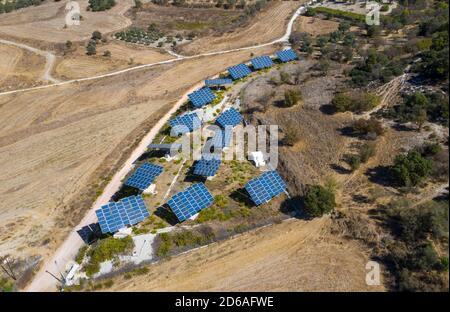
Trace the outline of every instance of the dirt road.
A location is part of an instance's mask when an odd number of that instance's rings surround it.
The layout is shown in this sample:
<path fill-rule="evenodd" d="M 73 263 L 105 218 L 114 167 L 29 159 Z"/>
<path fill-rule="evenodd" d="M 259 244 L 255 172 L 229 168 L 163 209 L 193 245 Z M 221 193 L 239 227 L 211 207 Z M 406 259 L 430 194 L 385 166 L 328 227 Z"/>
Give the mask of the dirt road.
<path fill-rule="evenodd" d="M 53 83 L 59 83 L 60 81 L 52 77 L 51 73 L 52 73 L 56 58 L 56 57 L 53 53 L 46 51 L 40 50 L 24 44 L 13 42 L 8 40 L 0 39 L 0 43 L 3 44 L 12 45 L 32 52 L 45 57 L 46 61 L 46 65 L 45 66 L 44 71 L 42 74 L 41 79 Z"/>

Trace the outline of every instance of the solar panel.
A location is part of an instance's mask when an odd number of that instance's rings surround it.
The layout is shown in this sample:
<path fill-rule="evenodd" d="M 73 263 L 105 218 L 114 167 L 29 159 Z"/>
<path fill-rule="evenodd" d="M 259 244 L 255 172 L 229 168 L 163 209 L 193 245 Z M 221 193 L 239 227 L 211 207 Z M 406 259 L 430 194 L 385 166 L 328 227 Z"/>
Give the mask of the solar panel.
<path fill-rule="evenodd" d="M 230 126 L 226 126 L 225 128 L 220 131 L 216 131 L 214 135 L 211 139 L 211 145 L 215 148 L 221 149 L 225 147 L 229 146 L 232 136 L 232 127 Z"/>
<path fill-rule="evenodd" d="M 232 84 L 232 80 L 227 78 L 219 78 L 217 79 L 209 79 L 205 80 L 205 85 L 208 86 L 222 86 Z"/>
<path fill-rule="evenodd" d="M 132 196 L 121 199 L 119 202 L 111 202 L 103 206 L 99 209 L 95 211 L 100 225 L 101 233 L 113 233 L 126 226 L 136 224 L 142 221 L 150 215 L 143 199 L 141 196 Z"/>
<path fill-rule="evenodd" d="M 273 61 L 272 60 L 269 56 L 260 56 L 252 59 L 251 61 L 253 68 L 257 70 L 265 68 L 268 68 L 274 65 Z"/>
<path fill-rule="evenodd" d="M 168 202 L 168 204 L 180 222 L 182 222 L 198 213 L 201 210 L 208 207 L 213 203 L 214 199 L 206 187 L 203 183 L 197 183 L 174 195 Z"/>
<path fill-rule="evenodd" d="M 198 161 L 196 163 L 194 167 L 194 174 L 207 177 L 211 177 L 215 175 L 220 166 L 222 160 L 218 159 L 210 159 L 209 157 L 205 157 Z"/>
<path fill-rule="evenodd" d="M 222 113 L 216 120 L 216 121 L 220 126 L 224 128 L 227 126 L 231 126 L 233 127 L 237 125 L 242 122 L 243 117 L 242 116 L 235 108 L 229 108 L 229 109 Z"/>
<path fill-rule="evenodd" d="M 274 197 L 280 194 L 286 189 L 286 185 L 277 172 L 273 170 L 264 173 L 258 177 L 248 182 L 245 186 L 245 188 L 249 194 L 252 200 L 256 205 L 260 205 L 269 201 Z"/>
<path fill-rule="evenodd" d="M 250 69 L 247 65 L 243 64 L 239 64 L 235 66 L 233 66 L 228 68 L 228 71 L 233 80 L 239 79 L 251 74 L 251 70 Z"/>
<path fill-rule="evenodd" d="M 291 49 L 289 49 L 285 50 L 276 52 L 278 59 L 283 62 L 287 62 L 298 59 L 298 56 L 295 51 Z"/>
<path fill-rule="evenodd" d="M 147 189 L 157 176 L 161 174 L 163 170 L 163 167 L 149 163 L 145 163 L 136 170 L 127 180 L 124 184 L 138 189 L 143 190 Z"/>
<path fill-rule="evenodd" d="M 200 89 L 189 94 L 188 97 L 192 103 L 195 107 L 199 108 L 207 104 L 212 102 L 216 97 L 216 96 L 211 90 L 209 87 L 204 87 Z"/>
<path fill-rule="evenodd" d="M 191 132 L 201 127 L 201 122 L 197 114 L 195 113 L 189 113 L 191 114 L 186 114 L 175 118 L 169 121 L 169 123 L 173 128 L 177 135 L 182 134 L 189 132 Z"/>

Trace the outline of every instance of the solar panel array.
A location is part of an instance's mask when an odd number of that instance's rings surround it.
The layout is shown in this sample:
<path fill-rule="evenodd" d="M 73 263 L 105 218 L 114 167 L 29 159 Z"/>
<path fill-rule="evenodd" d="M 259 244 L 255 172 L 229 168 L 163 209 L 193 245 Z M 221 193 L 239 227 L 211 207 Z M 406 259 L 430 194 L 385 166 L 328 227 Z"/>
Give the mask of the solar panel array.
<path fill-rule="evenodd" d="M 192 103 L 195 107 L 199 108 L 207 104 L 212 102 L 216 97 L 216 96 L 211 90 L 209 87 L 204 87 L 188 95 L 188 97 Z"/>
<path fill-rule="evenodd" d="M 201 127 L 201 121 L 196 113 L 189 113 L 191 114 L 187 114 L 180 116 L 179 116 L 169 121 L 169 124 L 173 127 L 175 132 L 178 134 L 183 134 L 189 132 L 191 132 Z"/>
<path fill-rule="evenodd" d="M 244 77 L 252 73 L 251 72 L 250 68 L 247 65 L 243 64 L 239 64 L 228 68 L 228 71 L 233 80 L 236 80 Z"/>
<path fill-rule="evenodd" d="M 231 126 L 233 127 L 237 125 L 242 122 L 243 117 L 242 116 L 235 108 L 229 108 L 229 109 L 222 113 L 216 120 L 216 121 L 220 126 L 224 128 L 227 126 Z"/>
<path fill-rule="evenodd" d="M 205 157 L 198 161 L 196 163 L 194 167 L 194 174 L 207 177 L 211 177 L 215 175 L 219 168 L 221 163 L 221 159 L 210 159 L 209 157 Z"/>
<path fill-rule="evenodd" d="M 245 186 L 246 191 L 248 192 L 252 200 L 256 205 L 260 205 L 269 201 L 274 197 L 280 194 L 286 189 L 286 185 L 277 172 L 273 170 L 264 173 L 258 177 L 248 182 Z"/>
<path fill-rule="evenodd" d="M 144 163 L 128 178 L 124 184 L 129 186 L 134 187 L 140 190 L 144 190 L 148 188 L 155 178 L 161 174 L 163 170 L 163 167 L 149 163 Z"/>
<path fill-rule="evenodd" d="M 273 61 L 272 60 L 269 56 L 260 56 L 252 59 L 251 61 L 253 68 L 257 70 L 265 68 L 268 68 L 274 65 Z"/>
<path fill-rule="evenodd" d="M 119 202 L 111 202 L 103 206 L 99 209 L 95 211 L 100 225 L 101 233 L 113 233 L 126 226 L 136 224 L 142 221 L 150 215 L 143 199 L 141 196 L 132 196 L 121 199 Z"/>
<path fill-rule="evenodd" d="M 232 136 L 232 127 L 228 126 L 226 127 L 220 131 L 216 131 L 214 135 L 211 139 L 212 140 L 212 144 L 210 144 L 216 148 L 217 148 L 221 149 L 230 145 L 231 140 Z"/>
<path fill-rule="evenodd" d="M 197 183 L 187 188 L 183 191 L 176 194 L 168 201 L 168 204 L 180 222 L 184 221 L 189 218 L 193 216 L 197 213 L 203 209 L 209 207 L 213 203 L 214 199 L 206 187 L 203 183 Z"/>
<path fill-rule="evenodd" d="M 227 78 L 219 78 L 217 79 L 211 79 L 205 80 L 205 85 L 208 86 L 220 86 L 232 84 L 232 80 Z"/>
<path fill-rule="evenodd" d="M 295 51 L 291 49 L 289 49 L 285 50 L 276 52 L 276 54 L 279 60 L 283 62 L 287 62 L 298 59 L 298 56 Z"/>

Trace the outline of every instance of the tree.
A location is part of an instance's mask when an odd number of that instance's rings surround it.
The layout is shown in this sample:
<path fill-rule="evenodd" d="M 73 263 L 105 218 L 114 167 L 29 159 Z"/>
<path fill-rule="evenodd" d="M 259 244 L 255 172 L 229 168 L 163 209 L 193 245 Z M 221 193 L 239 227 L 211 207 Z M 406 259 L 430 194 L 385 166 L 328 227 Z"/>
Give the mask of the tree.
<path fill-rule="evenodd" d="M 140 0 L 134 0 L 135 6 L 134 4 L 134 8 L 138 10 L 142 8 L 142 1 Z"/>
<path fill-rule="evenodd" d="M 91 39 L 97 41 L 102 39 L 102 35 L 100 31 L 94 31 L 92 34 Z"/>
<path fill-rule="evenodd" d="M 298 103 L 301 99 L 301 95 L 300 91 L 296 90 L 286 90 L 284 94 L 284 105 L 287 107 L 291 107 L 297 105 Z"/>
<path fill-rule="evenodd" d="M 397 183 L 401 185 L 409 187 L 419 185 L 425 178 L 429 176 L 433 169 L 433 165 L 431 161 L 423 157 L 419 152 L 413 150 L 404 155 L 399 155 L 395 157 L 394 164 L 391 169 L 392 174 Z"/>
<path fill-rule="evenodd" d="M 312 217 L 319 217 L 330 212 L 334 209 L 336 205 L 335 198 L 335 194 L 330 190 L 322 186 L 318 185 L 314 185 L 309 188 L 304 198 L 305 209 L 306 213 Z"/>
<path fill-rule="evenodd" d="M 86 54 L 89 55 L 95 55 L 96 53 L 96 45 L 95 41 L 90 40 L 86 48 Z"/>

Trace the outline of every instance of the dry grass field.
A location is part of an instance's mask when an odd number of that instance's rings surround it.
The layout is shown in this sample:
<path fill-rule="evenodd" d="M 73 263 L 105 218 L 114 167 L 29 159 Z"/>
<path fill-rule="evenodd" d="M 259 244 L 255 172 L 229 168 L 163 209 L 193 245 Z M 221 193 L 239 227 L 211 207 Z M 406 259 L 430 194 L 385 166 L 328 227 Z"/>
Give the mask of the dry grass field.
<path fill-rule="evenodd" d="M 25 39 L 41 41 L 48 43 L 66 42 L 67 40 L 78 41 L 89 39 L 94 30 L 98 30 L 103 33 L 113 32 L 131 25 L 131 21 L 122 15 L 133 5 L 133 0 L 127 0 L 117 1 L 117 4 L 110 10 L 102 12 L 95 12 L 85 11 L 89 0 L 79 0 L 82 19 L 80 25 L 76 25 L 65 28 L 65 16 L 67 12 L 65 9 L 66 2 L 62 1 L 58 2 L 50 1 L 39 6 L 32 7 L 2 15 L 0 22 L 0 34 Z"/>
<path fill-rule="evenodd" d="M 5 90 L 28 87 L 40 84 L 39 80 L 41 75 L 44 70 L 45 62 L 45 58 L 43 57 L 17 47 L 6 45 L 0 43 L 0 91 Z"/>
<path fill-rule="evenodd" d="M 305 32 L 310 34 L 314 36 L 324 35 L 332 32 L 338 30 L 339 23 L 335 21 L 316 18 L 315 17 L 301 16 L 296 21 L 294 24 L 294 30 L 300 32 Z"/>
<path fill-rule="evenodd" d="M 270 42 L 283 36 L 286 30 L 286 25 L 294 12 L 301 5 L 302 1 L 275 1 L 270 3 L 259 15 L 254 18 L 249 26 L 245 28 L 239 28 L 232 32 L 223 35 L 219 37 L 211 36 L 206 36 L 193 41 L 193 42 L 179 47 L 181 52 L 187 55 L 231 49 Z"/>
<path fill-rule="evenodd" d="M 58 63 L 55 67 L 54 72 L 56 78 L 63 79 L 73 79 L 93 76 L 142 64 L 147 64 L 171 59 L 174 57 L 166 53 L 164 53 L 159 50 L 135 45 L 118 42 L 107 42 L 109 43 L 97 45 L 97 53 L 94 57 L 86 55 L 85 46 L 78 46 L 76 50 L 70 53 L 63 58 L 60 58 Z M 106 51 L 110 51 L 112 56 L 108 57 L 102 55 Z"/>
<path fill-rule="evenodd" d="M 365 282 L 365 265 L 370 258 L 356 242 L 341 239 L 329 232 L 330 220 L 325 217 L 311 221 L 292 220 L 277 224 L 238 236 L 229 240 L 184 254 L 158 264 L 149 266 L 149 273 L 137 276 L 131 280 L 119 277 L 113 279 L 114 285 L 107 291 L 384 291 L 383 286 L 367 286 Z"/>
<path fill-rule="evenodd" d="M 0 163 L 2 175 L 0 179 L 0 247 L 2 251 L 24 256 L 32 254 L 49 255 L 65 236 L 68 230 L 78 222 L 89 207 L 101 186 L 123 161 L 134 145 L 189 87 L 205 78 L 222 70 L 228 66 L 250 59 L 250 50 L 211 57 L 194 59 L 138 71 L 94 81 L 0 97 Z M 273 53 L 275 46 L 251 51 L 257 55 Z"/>

